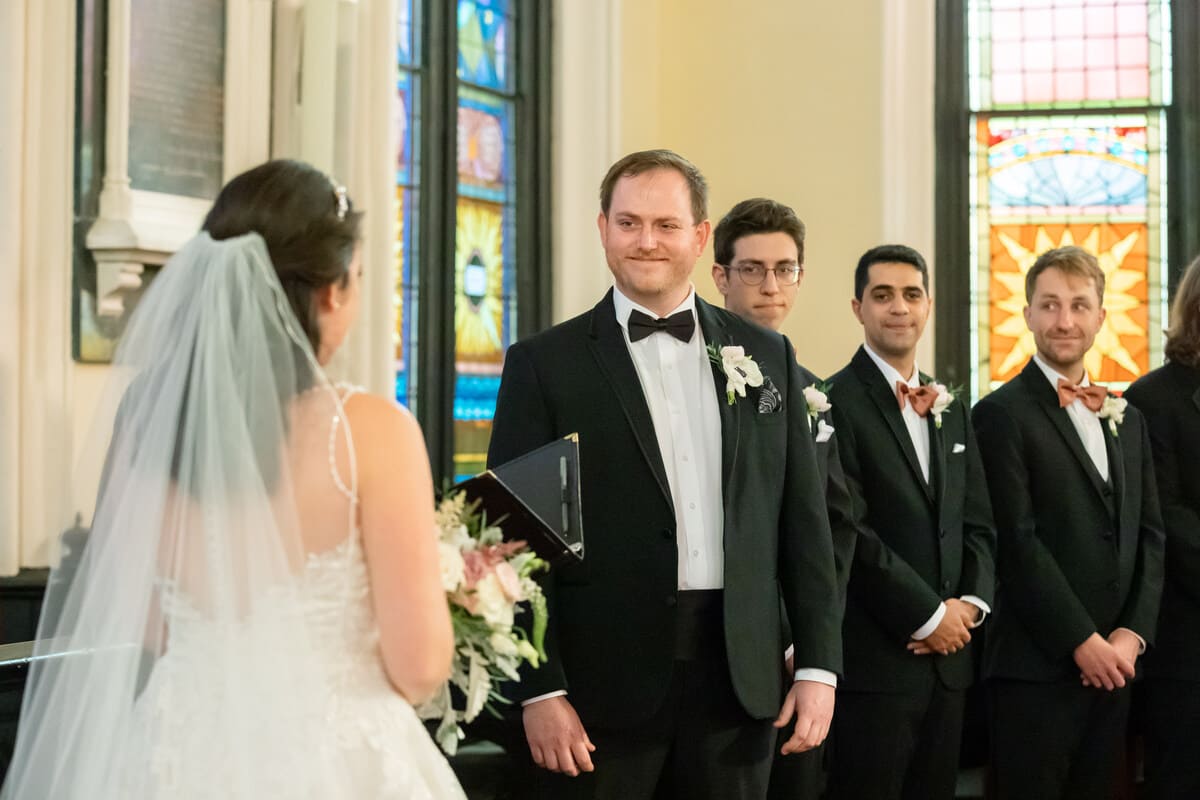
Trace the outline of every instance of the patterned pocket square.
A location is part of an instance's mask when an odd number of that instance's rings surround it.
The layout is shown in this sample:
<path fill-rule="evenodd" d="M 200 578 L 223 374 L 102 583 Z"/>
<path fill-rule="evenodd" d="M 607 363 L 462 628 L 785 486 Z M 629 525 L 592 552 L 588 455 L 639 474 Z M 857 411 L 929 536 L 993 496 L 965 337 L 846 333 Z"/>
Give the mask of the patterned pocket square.
<path fill-rule="evenodd" d="M 771 380 L 769 376 L 764 376 L 762 385 L 759 389 L 757 408 L 758 413 L 763 414 L 770 414 L 778 412 L 782 406 L 782 396 Z"/>
<path fill-rule="evenodd" d="M 964 444 L 960 443 L 955 443 L 952 450 L 952 454 L 956 454 L 964 452 L 966 448 Z"/>

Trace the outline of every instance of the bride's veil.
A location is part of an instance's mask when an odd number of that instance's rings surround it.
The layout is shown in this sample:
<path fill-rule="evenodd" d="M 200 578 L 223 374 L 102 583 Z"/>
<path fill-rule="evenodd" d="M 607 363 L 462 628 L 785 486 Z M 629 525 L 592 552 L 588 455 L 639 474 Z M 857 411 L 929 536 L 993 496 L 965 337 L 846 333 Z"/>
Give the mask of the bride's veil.
<path fill-rule="evenodd" d="M 332 797 L 341 770 L 335 753 L 318 749 L 312 726 L 323 719 L 335 670 L 321 659 L 310 612 L 300 596 L 306 565 L 320 550 L 337 557 L 337 544 L 353 531 L 354 457 L 338 394 L 326 379 L 290 306 L 262 239 L 256 233 L 218 241 L 202 232 L 164 267 L 131 319 L 113 367 L 112 395 L 119 398 L 87 545 L 70 581 L 60 568 L 52 575 L 4 798 L 97 798 L 171 796 L 170 786 L 184 786 L 192 796 L 239 797 Z M 300 494 L 327 491 L 330 524 L 312 526 L 296 510 Z M 350 469 L 332 471 L 338 459 Z"/>

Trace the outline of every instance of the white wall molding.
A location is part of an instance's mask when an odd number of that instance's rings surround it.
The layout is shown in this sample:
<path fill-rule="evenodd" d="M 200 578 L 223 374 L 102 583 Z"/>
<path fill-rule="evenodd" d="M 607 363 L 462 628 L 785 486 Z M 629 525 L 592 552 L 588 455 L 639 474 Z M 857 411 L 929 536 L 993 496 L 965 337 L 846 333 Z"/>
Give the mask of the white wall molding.
<path fill-rule="evenodd" d="M 0 159 L 4 200 L 0 202 L 0 215 L 16 228 L 15 237 L 0 237 L 15 259 L 0 268 L 16 270 L 15 294 L 19 302 L 16 373 L 5 376 L 4 385 L 17 384 L 16 415 L 4 414 L 4 453 L 12 452 L 10 419 L 16 419 L 18 461 L 13 473 L 0 463 L 0 483 L 16 486 L 17 514 L 4 513 L 0 529 L 0 574 L 11 574 L 21 567 L 46 566 L 53 557 L 52 544 L 71 515 L 72 380 L 70 307 L 72 261 L 75 4 L 72 0 L 26 0 L 10 4 L 4 13 L 6 36 L 23 36 L 24 44 L 15 50 L 23 64 L 14 71 L 19 81 L 23 73 L 22 101 L 14 118 L 6 112 L 15 104 L 6 101 L 3 127 L 5 138 L 16 142 L 20 157 Z M 0 364 L 6 372 L 13 367 L 8 353 Z M 10 172 L 18 160 L 18 172 Z"/>
<path fill-rule="evenodd" d="M 20 375 L 22 322 L 21 315 L 21 290 L 22 282 L 21 243 L 24 221 L 22 194 L 23 175 L 24 107 L 26 74 L 25 19 L 27 2 L 0 3 L 0 286 L 5 287 L 0 293 L 0 576 L 13 574 L 19 569 L 20 495 Z"/>
<path fill-rule="evenodd" d="M 238 174 L 269 159 L 270 155 L 273 0 L 226 0 L 224 152 L 223 179 L 227 181 Z"/>
<path fill-rule="evenodd" d="M 566 319 L 592 307 L 612 283 L 599 242 L 595 220 L 599 210 L 597 191 L 602 176 L 619 155 L 621 122 L 621 101 L 620 0 L 585 4 L 572 0 L 556 0 L 554 5 L 552 115 L 552 183 L 553 321 Z"/>
<path fill-rule="evenodd" d="M 933 3 L 904 0 L 883 0 L 882 85 L 882 121 L 879 138 L 882 149 L 882 228 L 885 241 L 911 245 L 926 257 L 932 273 L 936 272 L 935 233 L 935 160 L 934 135 L 935 45 L 936 22 Z M 932 317 L 918 348 L 918 361 L 926 371 L 935 371 L 934 354 L 935 331 Z"/>

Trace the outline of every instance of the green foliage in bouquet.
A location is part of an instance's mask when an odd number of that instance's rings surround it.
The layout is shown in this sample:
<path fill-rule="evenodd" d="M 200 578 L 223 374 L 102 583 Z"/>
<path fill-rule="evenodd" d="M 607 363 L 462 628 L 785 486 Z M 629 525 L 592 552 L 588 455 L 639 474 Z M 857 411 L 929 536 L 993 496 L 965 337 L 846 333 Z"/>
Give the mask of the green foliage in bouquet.
<path fill-rule="evenodd" d="M 436 512 L 442 583 L 447 595 L 455 637 L 455 656 L 450 679 L 436 697 L 417 710 L 424 719 L 441 719 L 435 736 L 441 748 L 453 756 L 463 735 L 461 724 L 475 719 L 485 708 L 497 715 L 496 704 L 510 703 L 495 688 L 501 681 L 520 681 L 519 668 L 525 662 L 536 668 L 545 661 L 544 640 L 548 616 L 545 596 L 533 576 L 550 566 L 530 550 L 524 541 L 505 541 L 497 523 L 490 523 L 477 503 L 468 504 L 463 493 L 453 493 L 440 502 Z M 528 632 L 514 624 L 517 608 L 527 603 L 533 621 Z M 462 699 L 462 708 L 456 706 L 456 699 Z"/>

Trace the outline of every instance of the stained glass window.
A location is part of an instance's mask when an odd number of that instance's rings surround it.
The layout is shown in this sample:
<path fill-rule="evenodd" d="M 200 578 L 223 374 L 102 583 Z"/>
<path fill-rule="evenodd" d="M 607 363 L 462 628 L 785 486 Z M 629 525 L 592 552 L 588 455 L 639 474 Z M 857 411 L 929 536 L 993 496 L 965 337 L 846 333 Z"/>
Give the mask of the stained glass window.
<path fill-rule="evenodd" d="M 413 0 L 400 0 L 397 9 L 397 65 L 395 114 L 394 127 L 397 137 L 396 171 L 395 176 L 397 217 L 395 250 L 397 283 L 394 299 L 396 310 L 395 349 L 396 381 L 395 394 L 399 402 L 414 409 L 418 386 L 418 378 L 416 361 L 418 305 L 418 239 L 416 235 L 419 204 L 419 174 L 420 94 L 421 76 L 419 72 L 420 41 L 419 28 L 413 12 L 419 12 L 419 4 L 414 8 Z"/>
<path fill-rule="evenodd" d="M 511 51 L 515 26 L 514 11 L 505 0 L 459 0 L 458 9 L 457 208 L 455 275 L 454 473 L 460 477 L 484 470 L 504 352 L 516 337 L 516 286 L 514 131 Z"/>
<path fill-rule="evenodd" d="M 970 101 L 970 174 L 972 282 L 972 394 L 976 398 L 1015 376 L 1035 350 L 1024 322 L 1024 275 L 1043 251 L 1071 243 L 1096 254 L 1106 277 L 1106 322 L 1085 362 L 1092 378 L 1119 390 L 1162 360 L 1160 331 L 1166 303 L 1166 110 L 1171 101 L 1170 0 L 968 0 L 968 62 Z"/>

